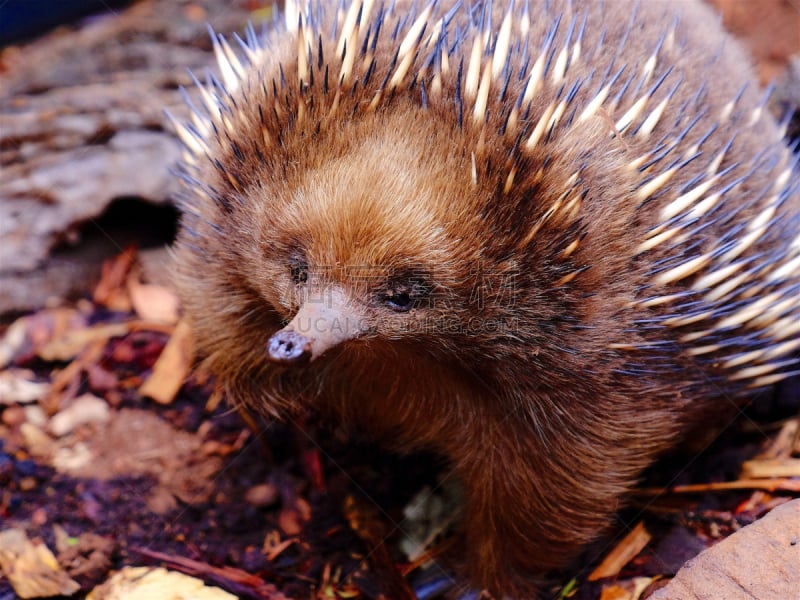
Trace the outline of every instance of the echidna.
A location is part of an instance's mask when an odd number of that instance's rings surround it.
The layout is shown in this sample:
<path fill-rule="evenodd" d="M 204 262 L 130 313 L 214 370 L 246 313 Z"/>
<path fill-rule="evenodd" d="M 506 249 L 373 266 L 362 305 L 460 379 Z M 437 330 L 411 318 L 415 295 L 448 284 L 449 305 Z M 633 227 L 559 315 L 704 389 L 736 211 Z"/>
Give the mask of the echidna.
<path fill-rule="evenodd" d="M 514 598 L 534 597 L 541 574 L 564 565 L 604 528 L 622 496 L 658 454 L 678 443 L 698 422 L 723 415 L 791 372 L 800 343 L 800 194 L 797 164 L 770 114 L 743 52 L 701 2 L 525 0 L 494 2 L 318 1 L 293 5 L 259 38 L 251 28 L 237 51 L 218 35 L 213 43 L 222 77 L 200 85 L 191 121 L 176 127 L 185 145 L 183 219 L 176 249 L 182 299 L 202 351 L 232 399 L 278 417 L 312 407 L 401 450 L 430 449 L 447 457 L 464 487 L 465 571 L 475 585 Z"/>

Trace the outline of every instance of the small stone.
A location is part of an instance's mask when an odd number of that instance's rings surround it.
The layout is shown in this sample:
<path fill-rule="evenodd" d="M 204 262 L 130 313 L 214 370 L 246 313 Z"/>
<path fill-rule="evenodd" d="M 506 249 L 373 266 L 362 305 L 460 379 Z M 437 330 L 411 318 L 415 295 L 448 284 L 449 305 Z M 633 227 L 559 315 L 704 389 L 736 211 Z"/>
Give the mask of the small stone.
<path fill-rule="evenodd" d="M 28 403 L 37 401 L 43 398 L 50 390 L 50 384 L 45 382 L 39 382 L 32 380 L 33 374 L 27 370 L 15 369 L 11 369 L 0 372 L 0 404 Z"/>
<path fill-rule="evenodd" d="M 147 506 L 152 512 L 158 515 L 165 515 L 169 514 L 177 509 L 179 505 L 175 496 L 166 489 L 160 486 L 157 486 L 150 495 L 147 500 Z"/>
<path fill-rule="evenodd" d="M 19 487 L 20 491 L 27 492 L 34 490 L 38 484 L 36 478 L 32 477 L 23 477 L 19 482 Z"/>
<path fill-rule="evenodd" d="M 53 416 L 49 425 L 50 432 L 59 437 L 71 432 L 77 427 L 84 424 L 93 423 L 101 424 L 107 422 L 110 417 L 110 412 L 107 402 L 90 394 L 84 394 L 76 399 L 70 406 Z"/>
<path fill-rule="evenodd" d="M 650 598 L 654 600 L 682 600 L 688 598 L 722 598 L 728 600 L 779 599 L 797 598 L 797 583 L 800 579 L 800 564 L 796 549 L 792 548 L 791 541 L 796 541 L 800 532 L 800 500 L 793 500 L 773 509 L 769 514 L 718 543 L 685 564 L 669 584 L 654 593 Z"/>
<path fill-rule="evenodd" d="M 30 422 L 26 422 L 20 425 L 20 430 L 26 446 L 29 453 L 36 457 L 48 457 L 55 451 L 55 444 L 53 439 L 49 436 L 40 428 Z"/>
<path fill-rule="evenodd" d="M 17 427 L 26 421 L 25 410 L 22 406 L 14 405 L 6 408 L 2 413 L 2 422 L 9 427 L 13 428 Z"/>
<path fill-rule="evenodd" d="M 274 505 L 278 501 L 279 493 L 278 489 L 273 485 L 269 483 L 264 483 L 252 487 L 248 489 L 245 495 L 245 500 L 251 505 L 255 507 L 262 508 Z"/>
<path fill-rule="evenodd" d="M 48 515 L 45 509 L 40 507 L 34 510 L 31 516 L 31 522 L 37 526 L 41 526 L 47 523 L 48 519 Z"/>

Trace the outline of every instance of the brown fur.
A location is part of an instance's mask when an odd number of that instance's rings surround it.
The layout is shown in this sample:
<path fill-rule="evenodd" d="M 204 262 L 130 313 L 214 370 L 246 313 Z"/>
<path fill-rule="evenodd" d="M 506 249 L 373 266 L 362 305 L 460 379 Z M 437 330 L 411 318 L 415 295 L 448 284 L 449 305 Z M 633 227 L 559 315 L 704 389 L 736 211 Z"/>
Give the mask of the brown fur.
<path fill-rule="evenodd" d="M 396 89 L 374 112 L 365 109 L 389 67 L 395 49 L 385 36 L 376 48 L 378 69 L 369 84 L 344 89 L 333 117 L 328 117 L 334 91 L 322 92 L 319 69 L 312 90 L 303 92 L 291 78 L 297 69 L 293 34 L 277 34 L 274 41 L 288 80 L 275 100 L 270 83 L 281 80 L 275 58 L 252 70 L 237 94 L 232 128 L 209 140 L 208 158 L 200 157 L 194 176 L 207 190 L 186 201 L 185 226 L 176 247 L 183 301 L 203 351 L 233 399 L 278 417 L 312 407 L 361 429 L 401 451 L 432 449 L 448 458 L 465 489 L 466 572 L 474 584 L 513 598 L 534 597 L 541 574 L 564 565 L 601 531 L 642 470 L 700 419 L 730 410 L 733 396 L 745 396 L 745 382 L 728 381 L 717 354 L 693 356 L 684 353 L 680 336 L 707 325 L 669 327 L 661 321 L 682 312 L 671 305 L 643 309 L 637 301 L 686 289 L 693 279 L 664 287 L 652 286 L 657 262 L 672 257 L 680 263 L 708 250 L 725 231 L 759 213 L 763 204 L 746 204 L 789 163 L 775 126 L 766 116 L 750 128 L 743 125 L 759 98 L 741 51 L 723 35 L 707 8 L 683 1 L 675 48 L 660 58 L 654 79 L 672 67 L 650 110 L 683 78 L 663 118 L 649 139 L 608 134 L 635 96 L 631 95 L 525 153 L 515 149 L 515 136 L 501 133 L 503 107 L 492 90 L 485 125 L 458 124 L 453 102 L 455 66 L 445 80 L 446 98 L 421 109 L 419 86 Z M 673 17 L 671 4 L 646 1 L 634 12 L 628 2 L 613 0 L 602 6 L 557 2 L 532 8 L 531 48 L 539 48 L 555 13 L 565 14 L 554 47 L 560 49 L 571 14 L 588 11 L 581 62 L 570 70 L 568 80 L 609 69 L 612 59 L 637 74 Z M 735 181 L 762 150 L 776 157 L 768 167 L 747 177 L 727 198 L 726 214 L 692 236 L 695 245 L 665 244 L 643 254 L 635 251 L 680 188 L 700 173 L 736 132 L 736 139 L 718 171 L 740 163 L 722 182 Z M 301 369 L 269 363 L 264 348 L 272 336 L 308 306 L 316 292 L 331 303 L 333 314 L 365 325 Z M 704 144 L 701 157 L 683 166 L 663 192 L 643 204 L 634 195 L 643 178 L 658 175 L 660 166 L 642 173 L 629 165 L 700 115 L 700 123 L 686 135 L 682 149 L 699 142 L 726 104 L 749 81 L 733 117 Z M 428 288 L 423 300 L 409 312 L 391 311 L 383 301 L 394 288 L 421 279 Z M 559 213 L 531 235 L 532 227 L 564 192 L 584 198 L 574 213 Z M 790 225 L 775 224 L 750 251 L 780 255 Z M 535 123 L 556 92 L 547 87 L 535 97 L 525 126 Z M 571 104 L 581 110 L 596 89 L 599 78 L 579 91 Z M 308 264 L 308 281 L 295 283 L 291 264 Z M 332 42 L 323 37 L 325 59 L 338 65 Z M 785 214 L 797 215 L 800 202 L 795 189 Z M 518 168 L 509 192 L 503 190 L 511 164 Z M 511 104 L 525 85 L 512 76 Z M 498 28 L 507 6 L 496 3 L 494 23 Z"/>

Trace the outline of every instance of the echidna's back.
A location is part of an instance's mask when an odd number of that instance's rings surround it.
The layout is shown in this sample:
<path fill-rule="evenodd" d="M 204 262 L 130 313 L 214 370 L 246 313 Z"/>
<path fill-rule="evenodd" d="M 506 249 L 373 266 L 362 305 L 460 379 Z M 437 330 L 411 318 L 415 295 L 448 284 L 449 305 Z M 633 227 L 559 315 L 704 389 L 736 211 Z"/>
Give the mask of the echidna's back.
<path fill-rule="evenodd" d="M 630 227 L 639 236 L 629 248 L 632 260 L 623 275 L 635 282 L 633 309 L 642 311 L 637 323 L 644 339 L 633 344 L 615 343 L 613 347 L 632 350 L 631 367 L 641 364 L 641 351 L 655 359 L 662 352 L 684 351 L 706 367 L 699 378 L 722 389 L 764 386 L 783 378 L 800 343 L 800 191 L 797 161 L 787 148 L 775 120 L 766 110 L 767 94 L 759 89 L 748 58 L 740 47 L 716 27 L 719 18 L 703 3 L 637 2 L 574 3 L 568 2 L 539 2 L 531 12 L 542 20 L 532 27 L 531 48 L 545 58 L 545 72 L 531 118 L 533 123 L 553 105 L 568 98 L 563 115 L 546 136 L 554 143 L 590 113 L 604 119 L 626 149 L 634 186 L 626 190 L 627 180 L 621 180 L 615 209 L 625 213 L 633 203 Z M 587 148 L 586 161 L 604 160 Z"/>

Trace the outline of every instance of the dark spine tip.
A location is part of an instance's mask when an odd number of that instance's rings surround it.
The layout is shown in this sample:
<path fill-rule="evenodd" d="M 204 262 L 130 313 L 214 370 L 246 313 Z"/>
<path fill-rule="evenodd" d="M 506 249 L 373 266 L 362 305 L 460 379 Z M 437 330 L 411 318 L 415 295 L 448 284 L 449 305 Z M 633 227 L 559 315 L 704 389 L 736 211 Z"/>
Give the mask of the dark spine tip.
<path fill-rule="evenodd" d="M 311 342 L 303 335 L 292 330 L 288 330 L 284 329 L 277 332 L 271 337 L 267 344 L 267 354 L 268 358 L 271 362 L 285 366 L 303 366 L 309 363 L 312 357 Z"/>

